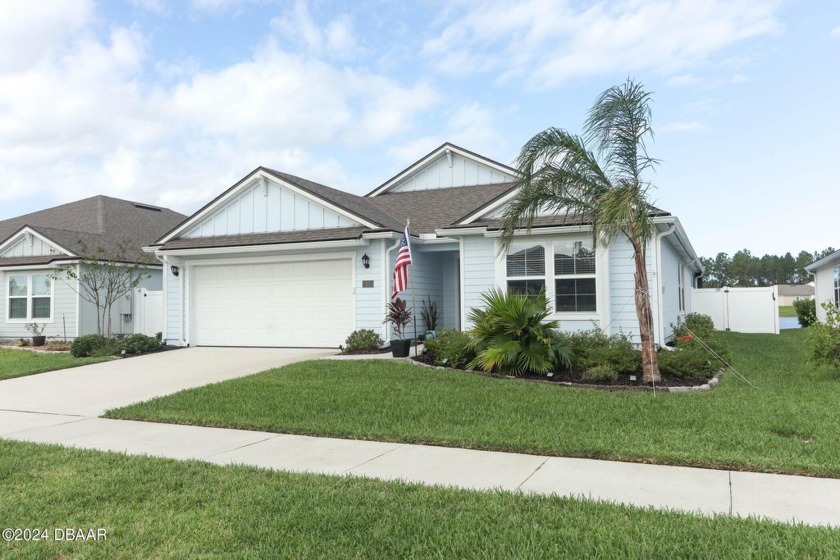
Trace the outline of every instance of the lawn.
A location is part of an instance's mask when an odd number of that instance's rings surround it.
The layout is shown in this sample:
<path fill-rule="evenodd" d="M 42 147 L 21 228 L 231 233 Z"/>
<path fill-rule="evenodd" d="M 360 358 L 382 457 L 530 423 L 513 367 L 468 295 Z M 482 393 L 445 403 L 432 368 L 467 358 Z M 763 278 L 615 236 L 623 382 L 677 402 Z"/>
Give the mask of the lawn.
<path fill-rule="evenodd" d="M 813 475 L 840 478 L 840 413 L 840 371 L 813 371 L 804 365 L 805 330 L 790 330 L 778 335 L 724 334 L 735 366 L 755 387 L 728 372 L 719 387 L 709 392 L 684 394 L 591 390 L 496 378 L 387 361 L 312 361 L 183 392 L 106 413 L 110 417 L 348 438 L 418 443 L 540 454 Z"/>
<path fill-rule="evenodd" d="M 28 558 L 431 558 L 755 558 L 840 558 L 840 530 L 721 517 L 707 518 L 677 513 L 577 501 L 572 499 L 504 493 L 474 492 L 352 478 L 283 473 L 244 467 L 223 467 L 197 462 L 183 462 L 14 442 L 0 441 L 0 501 L 3 505 L 2 528 L 45 528 L 50 540 L 38 542 L 0 542 L 0 556 Z M 55 542 L 53 528 L 69 528 L 106 530 L 107 541 Z"/>
<path fill-rule="evenodd" d="M 781 306 L 781 304 L 778 308 L 780 317 L 798 317 L 794 306 Z"/>
<path fill-rule="evenodd" d="M 55 370 L 75 367 L 105 361 L 112 358 L 76 358 L 68 353 L 47 353 L 7 349 L 0 348 L 0 380 L 18 377 Z"/>

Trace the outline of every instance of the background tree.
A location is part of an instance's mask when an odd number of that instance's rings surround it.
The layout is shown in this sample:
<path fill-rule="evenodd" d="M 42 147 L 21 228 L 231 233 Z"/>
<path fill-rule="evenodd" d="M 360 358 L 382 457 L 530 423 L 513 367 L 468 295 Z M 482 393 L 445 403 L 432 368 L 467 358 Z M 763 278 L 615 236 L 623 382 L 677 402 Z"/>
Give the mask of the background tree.
<path fill-rule="evenodd" d="M 725 253 L 719 253 L 714 259 L 700 257 L 704 270 L 703 285 L 709 287 L 736 286 L 734 287 L 769 286 L 780 284 L 808 284 L 812 279 L 804 267 L 836 251 L 830 247 L 822 251 L 816 252 L 800 251 L 795 259 L 789 252 L 782 256 L 772 255 L 765 255 L 759 258 L 746 249 L 741 250 L 731 257 Z"/>
<path fill-rule="evenodd" d="M 515 232 L 523 227 L 530 231 L 536 215 L 547 212 L 564 216 L 570 220 L 591 224 L 595 240 L 606 245 L 618 235 L 626 236 L 633 248 L 636 314 L 638 319 L 643 359 L 643 383 L 661 381 L 652 332 L 653 319 L 650 301 L 645 257 L 646 247 L 655 230 L 647 194 L 652 185 L 642 178 L 643 173 L 658 162 L 647 154 L 645 138 L 652 135 L 650 97 L 641 84 L 629 80 L 622 85 L 609 88 L 598 97 L 588 115 L 583 138 L 558 128 L 549 128 L 530 139 L 521 150 L 517 163 L 521 175 L 518 194 L 505 211 L 503 222 L 502 246 L 508 248 Z"/>
<path fill-rule="evenodd" d="M 79 281 L 67 283 L 83 298 L 97 307 L 97 334 L 111 336 L 111 311 L 114 303 L 137 287 L 143 280 L 149 277 L 148 267 L 153 261 L 153 256 L 145 254 L 138 254 L 132 250 L 130 240 L 123 240 L 108 248 L 99 246 L 92 250 L 83 242 L 79 242 L 81 249 L 78 263 L 61 266 L 53 278 Z"/>

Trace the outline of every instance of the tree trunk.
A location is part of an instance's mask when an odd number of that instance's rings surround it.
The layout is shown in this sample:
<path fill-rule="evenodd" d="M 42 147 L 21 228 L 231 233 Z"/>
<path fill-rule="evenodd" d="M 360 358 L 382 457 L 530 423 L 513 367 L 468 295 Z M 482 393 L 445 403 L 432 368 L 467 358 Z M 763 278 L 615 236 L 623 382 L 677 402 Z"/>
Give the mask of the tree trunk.
<path fill-rule="evenodd" d="M 631 240 L 634 248 L 635 276 L 635 303 L 640 333 L 642 352 L 642 362 L 643 374 L 641 380 L 643 384 L 656 383 L 662 381 L 658 365 L 658 360 L 653 337 L 653 320 L 644 252 L 643 246 L 638 242 Z"/>

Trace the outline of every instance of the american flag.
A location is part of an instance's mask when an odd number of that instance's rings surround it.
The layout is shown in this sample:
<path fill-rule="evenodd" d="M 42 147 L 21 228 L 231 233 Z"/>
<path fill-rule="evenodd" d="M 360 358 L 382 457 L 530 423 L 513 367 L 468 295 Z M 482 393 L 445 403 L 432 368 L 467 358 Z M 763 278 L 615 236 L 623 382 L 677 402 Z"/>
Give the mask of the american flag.
<path fill-rule="evenodd" d="M 411 251 L 410 246 L 408 229 L 406 226 L 397 256 L 393 276 L 393 286 L 391 296 L 392 300 L 399 293 L 406 290 L 408 281 L 408 268 L 412 263 Z"/>

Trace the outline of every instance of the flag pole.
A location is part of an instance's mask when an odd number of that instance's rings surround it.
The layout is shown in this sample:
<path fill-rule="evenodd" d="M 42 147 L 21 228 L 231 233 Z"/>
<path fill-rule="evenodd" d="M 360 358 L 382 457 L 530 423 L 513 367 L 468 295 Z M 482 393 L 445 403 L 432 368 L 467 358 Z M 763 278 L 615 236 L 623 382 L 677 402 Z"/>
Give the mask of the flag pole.
<path fill-rule="evenodd" d="M 416 313 L 415 290 L 412 280 L 413 273 L 408 279 L 411 289 L 412 309 L 412 313 L 414 329 L 414 338 L 415 358 L 418 354 L 417 349 L 417 328 Z M 407 219 L 406 231 L 406 235 L 410 236 L 410 219 Z M 413 253 L 410 253 L 411 257 L 411 265 L 414 265 Z M 407 239 L 409 246 L 410 248 L 410 240 Z"/>

